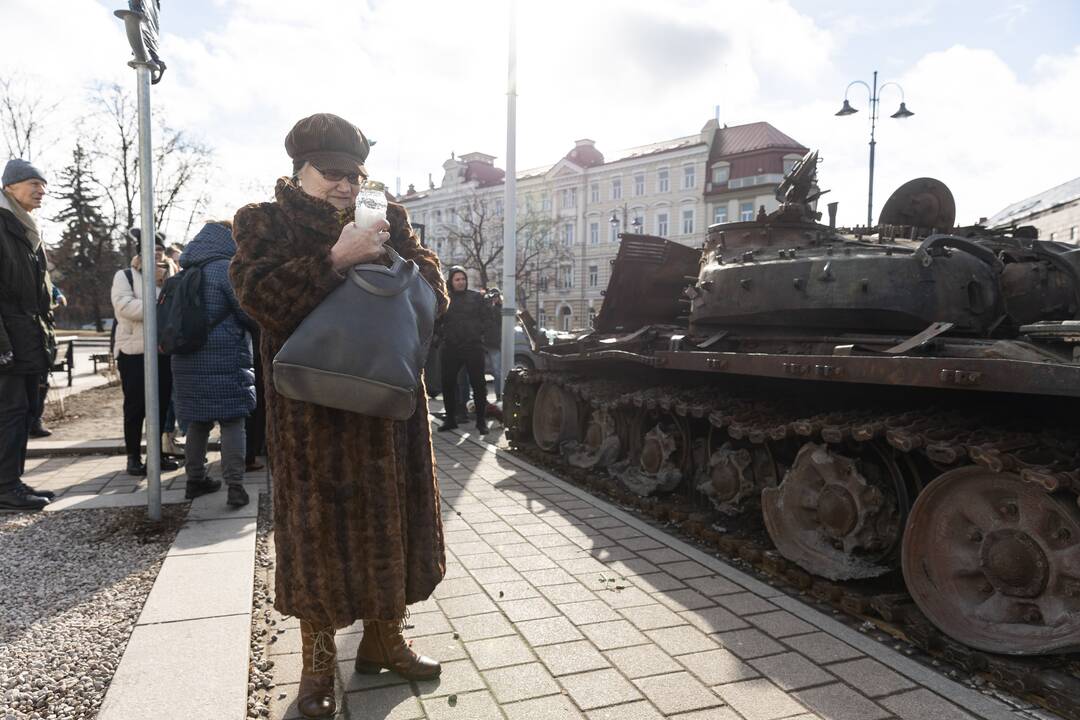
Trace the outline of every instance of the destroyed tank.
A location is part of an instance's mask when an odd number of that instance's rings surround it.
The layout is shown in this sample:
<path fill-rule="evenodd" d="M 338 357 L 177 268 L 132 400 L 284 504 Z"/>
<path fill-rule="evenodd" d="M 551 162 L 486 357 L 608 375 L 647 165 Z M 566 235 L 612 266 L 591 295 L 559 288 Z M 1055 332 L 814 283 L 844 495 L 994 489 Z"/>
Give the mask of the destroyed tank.
<path fill-rule="evenodd" d="M 510 373 L 503 407 L 511 445 L 548 458 L 551 466 L 605 472 L 620 493 L 676 505 L 700 527 L 757 526 L 805 589 L 821 578 L 849 585 L 896 578 L 928 620 L 951 639 L 981 651 L 1013 655 L 1068 654 L 1080 650 L 1080 358 L 1080 249 L 1038 239 L 1034 228 L 954 227 L 955 205 L 946 185 L 929 177 L 910 181 L 890 197 L 875 228 L 835 228 L 835 203 L 826 226 L 817 210 L 817 152 L 810 152 L 775 189 L 780 208 L 752 221 L 712 225 L 700 250 L 648 235 L 624 234 L 593 332 L 542 349 L 540 367 Z"/>

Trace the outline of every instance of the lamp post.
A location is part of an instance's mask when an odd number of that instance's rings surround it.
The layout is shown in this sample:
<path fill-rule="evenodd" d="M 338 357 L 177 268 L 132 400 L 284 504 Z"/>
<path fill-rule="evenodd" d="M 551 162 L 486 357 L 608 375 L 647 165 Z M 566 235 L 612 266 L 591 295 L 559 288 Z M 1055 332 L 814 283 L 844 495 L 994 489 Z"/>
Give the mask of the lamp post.
<path fill-rule="evenodd" d="M 154 201 L 153 192 L 150 88 L 161 80 L 165 67 L 157 53 L 159 25 L 158 20 L 160 0 L 132 0 L 128 10 L 117 10 L 114 14 L 124 21 L 127 38 L 133 54 L 133 60 L 128 63 L 137 73 L 138 136 L 139 140 L 138 152 L 141 238 L 142 298 L 156 298 Z M 153 521 L 161 521 L 162 505 L 160 470 L 161 440 L 159 417 L 159 402 L 168 402 L 168 398 L 158 398 L 158 355 L 153 350 L 157 345 L 156 304 L 143 302 L 144 371 L 146 439 L 146 473 L 148 485 L 148 518 Z"/>
<path fill-rule="evenodd" d="M 876 142 L 875 138 L 876 122 L 878 118 L 880 95 L 880 91 L 889 86 L 893 86 L 900 91 L 901 99 L 899 109 L 889 117 L 896 119 L 902 119 L 910 117 L 914 114 L 906 108 L 903 88 L 897 82 L 886 82 L 879 87 L 877 83 L 878 72 L 874 70 L 873 75 L 872 86 L 860 80 L 853 81 L 847 86 L 842 107 L 835 115 L 840 116 L 848 116 L 858 112 L 857 108 L 852 107 L 848 99 L 848 94 L 852 86 L 860 85 L 868 90 L 869 96 L 871 124 L 869 162 L 869 179 L 867 227 L 873 226 L 873 189 Z"/>

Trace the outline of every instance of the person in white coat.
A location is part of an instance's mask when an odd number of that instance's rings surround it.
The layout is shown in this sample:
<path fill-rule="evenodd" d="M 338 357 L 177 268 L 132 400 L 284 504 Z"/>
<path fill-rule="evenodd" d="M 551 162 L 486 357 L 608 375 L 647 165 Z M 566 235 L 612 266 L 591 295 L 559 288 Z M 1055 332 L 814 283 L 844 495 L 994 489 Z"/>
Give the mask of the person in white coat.
<path fill-rule="evenodd" d="M 116 319 L 114 354 L 119 372 L 124 399 L 123 408 L 123 427 L 127 461 L 127 474 L 135 476 L 145 476 L 146 470 L 141 453 L 143 426 L 146 414 L 144 373 L 143 302 L 143 283 L 141 273 L 141 258 L 137 255 L 132 259 L 130 268 L 117 271 L 113 278 L 111 299 Z M 172 389 L 171 357 L 158 353 L 159 427 L 163 427 Z M 163 244 L 156 247 L 156 280 L 157 294 L 166 279 L 175 273 L 175 265 L 165 256 Z M 175 470 L 180 466 L 173 459 L 161 457 L 161 470 Z"/>

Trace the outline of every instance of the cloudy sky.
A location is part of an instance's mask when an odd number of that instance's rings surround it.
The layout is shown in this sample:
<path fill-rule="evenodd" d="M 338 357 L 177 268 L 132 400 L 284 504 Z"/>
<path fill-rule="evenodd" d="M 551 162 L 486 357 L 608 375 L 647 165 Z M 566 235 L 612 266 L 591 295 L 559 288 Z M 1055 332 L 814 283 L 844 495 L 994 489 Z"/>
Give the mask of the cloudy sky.
<path fill-rule="evenodd" d="M 970 222 L 1080 174 L 1080 6 L 1071 0 L 896 1 L 824 0 L 519 0 L 519 168 L 553 163 L 585 136 L 606 152 L 697 132 L 716 112 L 729 125 L 765 119 L 807 146 L 822 150 L 821 182 L 840 203 L 840 221 L 851 224 L 865 220 L 868 124 L 866 91 L 854 87 L 849 98 L 862 113 L 835 118 L 848 82 L 880 72 L 881 81 L 898 81 L 915 116 L 904 121 L 888 119 L 900 100 L 895 88 L 885 89 L 877 138 L 876 211 L 896 185 L 924 174 L 946 181 L 957 198 L 959 222 Z M 449 153 L 486 152 L 503 160 L 505 153 L 507 0 L 162 0 L 162 55 L 170 67 L 153 98 L 174 123 L 216 148 L 213 215 L 228 215 L 240 204 L 269 197 L 274 179 L 290 169 L 281 143 L 292 122 L 315 111 L 335 112 L 355 122 L 377 141 L 368 168 L 390 186 L 425 185 L 430 172 L 438 183 Z M 120 23 L 110 13 L 121 0 L 1 0 L 0 12 L 5 38 L 0 58 L 0 75 L 27 73 L 65 100 L 57 118 L 74 138 L 88 85 L 98 80 L 135 84 Z"/>

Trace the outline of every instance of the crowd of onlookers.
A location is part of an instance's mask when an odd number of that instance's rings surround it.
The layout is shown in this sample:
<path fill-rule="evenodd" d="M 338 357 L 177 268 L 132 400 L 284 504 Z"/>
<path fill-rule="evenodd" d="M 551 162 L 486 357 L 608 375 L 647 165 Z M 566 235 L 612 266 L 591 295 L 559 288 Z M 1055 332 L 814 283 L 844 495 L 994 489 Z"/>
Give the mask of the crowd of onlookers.
<path fill-rule="evenodd" d="M 199 350 L 177 354 L 157 353 L 161 470 L 177 470 L 183 461 L 188 499 L 218 490 L 223 483 L 207 475 L 206 455 L 209 435 L 216 423 L 220 431 L 222 477 L 228 487 L 227 504 L 240 507 L 249 501 L 242 483 L 244 472 L 264 468 L 259 458 L 265 454 L 266 422 L 262 360 L 259 351 L 259 328 L 241 308 L 229 279 L 229 265 L 237 249 L 230 220 L 209 222 L 185 245 L 167 245 L 162 233 L 155 234 L 154 285 L 158 296 L 169 279 L 183 272 L 199 272 L 207 335 Z M 67 301 L 50 280 L 47 253 L 32 213 L 39 207 L 48 185 L 42 172 L 26 161 L 14 159 L 4 169 L 0 209 L 0 453 L 0 510 L 38 510 L 54 496 L 23 483 L 28 438 L 49 436 L 41 421 L 55 349 L 51 310 Z M 487 434 L 487 370 L 494 374 L 496 398 L 502 396 L 499 345 L 501 297 L 498 290 L 470 291 L 466 270 L 455 265 L 446 276 L 451 305 L 437 327 L 434 367 L 438 367 L 446 411 L 439 431 L 454 429 L 467 415 L 465 400 L 471 389 L 477 430 Z M 145 476 L 143 429 L 146 418 L 144 375 L 144 270 L 139 254 L 113 276 L 110 298 L 115 317 L 111 347 L 123 394 L 123 432 L 128 475 Z M 128 231 L 135 243 L 142 242 L 138 228 Z"/>

